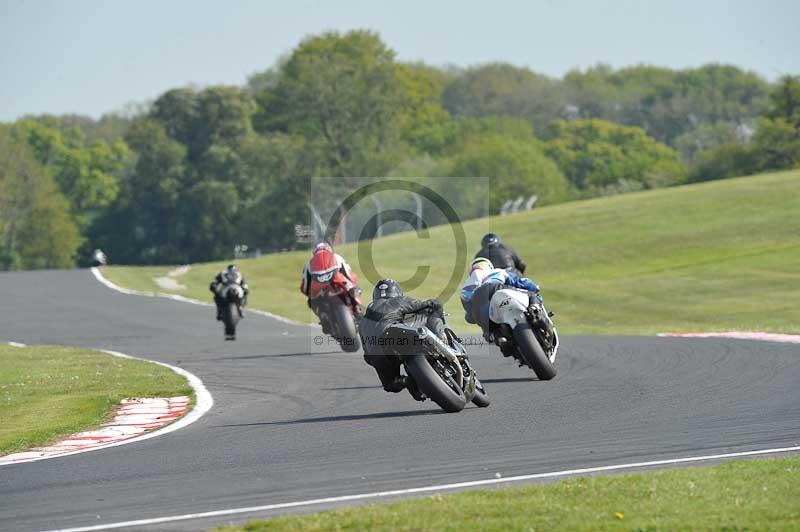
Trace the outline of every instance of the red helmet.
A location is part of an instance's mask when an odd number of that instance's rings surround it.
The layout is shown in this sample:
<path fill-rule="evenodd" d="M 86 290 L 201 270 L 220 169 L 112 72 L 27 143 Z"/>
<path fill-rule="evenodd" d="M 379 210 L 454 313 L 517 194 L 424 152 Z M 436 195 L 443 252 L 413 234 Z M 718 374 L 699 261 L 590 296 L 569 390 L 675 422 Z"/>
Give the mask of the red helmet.
<path fill-rule="evenodd" d="M 330 282 L 338 270 L 338 263 L 330 245 L 325 242 L 316 246 L 312 257 L 309 264 L 309 270 L 311 274 L 317 282 L 324 283 Z"/>

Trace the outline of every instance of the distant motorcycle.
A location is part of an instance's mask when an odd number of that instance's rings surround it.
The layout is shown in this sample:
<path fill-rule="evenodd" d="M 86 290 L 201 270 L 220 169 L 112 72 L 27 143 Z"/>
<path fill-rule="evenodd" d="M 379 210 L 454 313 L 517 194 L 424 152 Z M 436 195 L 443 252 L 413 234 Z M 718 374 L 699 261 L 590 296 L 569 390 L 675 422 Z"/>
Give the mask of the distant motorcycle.
<path fill-rule="evenodd" d="M 551 318 L 554 314 L 547 312 L 539 296 L 531 295 L 528 291 L 508 287 L 499 290 L 492 295 L 489 308 L 489 317 L 493 328 L 492 333 L 504 356 L 512 356 L 522 365 L 530 367 L 540 380 L 550 380 L 557 374 L 554 364 L 559 345 L 558 335 Z"/>
<path fill-rule="evenodd" d="M 222 319 L 224 326 L 225 340 L 236 340 L 236 328 L 239 321 L 243 316 L 244 290 L 240 284 L 234 280 L 227 280 L 220 289 L 220 296 L 224 302 L 223 307 Z"/>
<path fill-rule="evenodd" d="M 314 280 L 323 286 L 311 303 L 315 307 L 315 311 L 320 321 L 324 333 L 334 337 L 342 350 L 346 352 L 355 352 L 361 349 L 361 342 L 357 330 L 357 323 L 362 317 L 361 289 L 346 281 L 336 268 L 329 271 L 313 274 Z"/>
<path fill-rule="evenodd" d="M 93 252 L 90 262 L 91 262 L 91 266 L 96 267 L 105 266 L 107 263 L 107 257 L 105 253 L 99 249 L 95 249 Z"/>
<path fill-rule="evenodd" d="M 415 327 L 400 323 L 392 325 L 384 332 L 383 347 L 387 353 L 400 356 L 407 375 L 414 381 L 419 391 L 432 400 L 446 412 L 460 412 L 470 401 L 478 407 L 489 407 L 490 400 L 475 371 L 469 363 L 464 346 L 452 330 L 446 329 L 447 342 L 443 341 L 425 326 Z"/>

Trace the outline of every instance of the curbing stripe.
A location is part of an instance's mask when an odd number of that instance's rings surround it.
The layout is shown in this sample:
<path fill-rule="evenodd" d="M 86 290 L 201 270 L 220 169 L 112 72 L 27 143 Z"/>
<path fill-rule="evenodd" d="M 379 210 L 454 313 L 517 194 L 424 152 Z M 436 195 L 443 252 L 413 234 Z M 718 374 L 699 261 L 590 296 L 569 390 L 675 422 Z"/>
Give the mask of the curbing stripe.
<path fill-rule="evenodd" d="M 145 440 L 166 434 L 185 427 L 195 422 L 211 409 L 214 403 L 213 398 L 201 380 L 195 375 L 179 367 L 157 361 L 132 356 L 115 351 L 101 349 L 100 351 L 116 357 L 144 361 L 165 367 L 186 378 L 195 393 L 196 404 L 189 413 L 177 421 L 157 430 L 119 441 L 104 443 L 93 447 L 73 450 L 66 452 L 41 456 L 32 456 L 12 462 L 0 462 L 0 466 L 32 462 L 42 460 L 66 456 L 118 446 Z M 119 425 L 125 425 L 121 421 Z M 70 436 L 65 439 L 70 440 Z"/>
<path fill-rule="evenodd" d="M 508 477 L 420 487 L 415 488 L 349 495 L 258 506 L 244 507 L 197 513 L 128 521 L 81 527 L 53 530 L 46 532 L 88 532 L 111 529 L 152 525 L 204 518 L 220 517 L 317 505 L 394 497 L 424 493 L 437 492 L 534 480 L 649 467 L 726 459 L 731 458 L 793 452 L 800 452 L 800 446 L 758 450 L 721 454 L 612 465 Z"/>
<path fill-rule="evenodd" d="M 31 458 L 45 458 L 57 456 L 75 450 L 87 450 L 111 442 L 122 441 L 166 425 L 187 412 L 189 397 L 161 398 L 124 399 L 116 409 L 114 419 L 93 430 L 83 431 L 69 436 L 50 445 L 35 447 L 29 450 L 11 454 L 0 457 L 0 465 L 31 461 Z M 143 414 L 139 411 L 128 407 L 133 405 L 156 405 L 163 406 L 162 411 L 153 412 L 150 407 L 147 414 Z"/>

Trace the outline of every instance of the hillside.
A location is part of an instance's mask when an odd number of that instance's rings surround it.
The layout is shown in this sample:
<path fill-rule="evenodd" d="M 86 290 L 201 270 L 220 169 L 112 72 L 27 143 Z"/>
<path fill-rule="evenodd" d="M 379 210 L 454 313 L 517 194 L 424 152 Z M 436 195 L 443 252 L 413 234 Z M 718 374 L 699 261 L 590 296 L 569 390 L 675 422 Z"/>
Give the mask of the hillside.
<path fill-rule="evenodd" d="M 800 170 L 564 203 L 513 215 L 465 222 L 470 258 L 487 228 L 498 233 L 528 261 L 530 275 L 542 286 L 547 307 L 557 313 L 556 322 L 562 334 L 648 334 L 664 331 L 757 330 L 800 333 Z M 424 298 L 438 294 L 446 283 L 453 266 L 454 244 L 450 227 L 435 227 L 425 240 L 410 232 L 337 248 L 360 274 L 365 295 L 372 293 L 358 258 L 357 246 L 372 246 L 378 272 L 399 279 L 410 279 L 418 265 L 432 265 L 429 277 L 412 295 Z M 307 252 L 292 252 L 238 261 L 252 288 L 251 306 L 305 322 L 314 319 L 297 287 Z M 173 278 L 186 289 L 164 290 L 153 279 L 167 275 L 174 267 L 109 267 L 104 270 L 109 279 L 120 285 L 146 291 L 167 291 L 209 301 L 208 282 L 226 262 L 193 265 L 186 274 Z M 467 330 L 456 295 L 447 304 L 451 322 L 458 330 Z"/>

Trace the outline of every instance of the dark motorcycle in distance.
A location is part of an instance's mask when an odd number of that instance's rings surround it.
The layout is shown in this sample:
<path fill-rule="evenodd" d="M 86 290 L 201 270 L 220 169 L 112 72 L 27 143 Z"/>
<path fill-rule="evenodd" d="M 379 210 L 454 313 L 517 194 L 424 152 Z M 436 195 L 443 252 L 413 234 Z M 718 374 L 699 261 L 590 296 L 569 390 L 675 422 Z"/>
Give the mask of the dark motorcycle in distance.
<path fill-rule="evenodd" d="M 239 321 L 243 316 L 243 309 L 245 296 L 243 287 L 235 280 L 229 280 L 223 284 L 220 290 L 220 296 L 224 303 L 222 315 L 222 319 L 224 326 L 225 340 L 236 340 L 236 328 Z"/>
<path fill-rule="evenodd" d="M 470 364 L 463 344 L 451 329 L 446 328 L 447 343 L 425 326 L 416 327 L 400 323 L 389 326 L 379 340 L 386 353 L 400 356 L 407 375 L 414 381 L 419 391 L 432 400 L 446 412 L 451 413 L 462 411 L 469 401 L 480 407 L 488 407 L 491 402 L 475 371 Z"/>
<path fill-rule="evenodd" d="M 362 318 L 361 289 L 346 280 L 336 269 L 325 272 L 313 274 L 314 281 L 323 287 L 319 289 L 317 296 L 311 302 L 320 321 L 323 333 L 333 336 L 342 350 L 346 352 L 358 352 L 361 348 L 361 341 L 357 331 L 357 323 Z"/>

